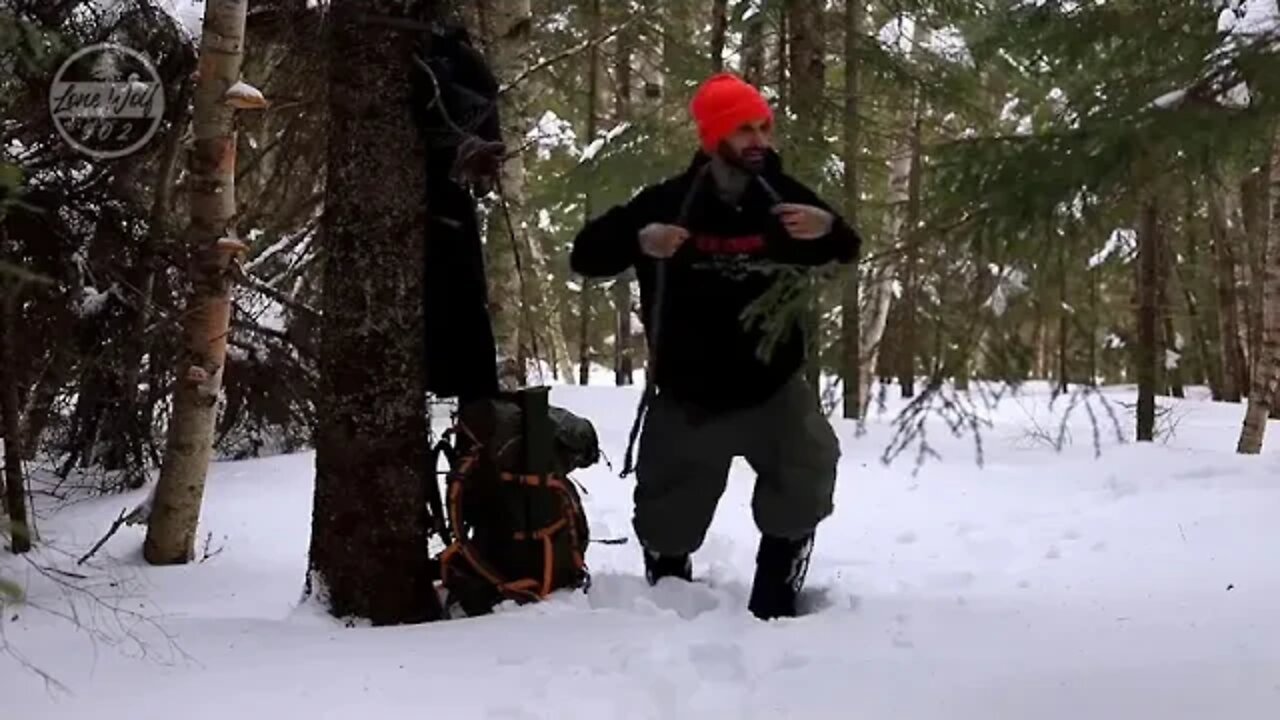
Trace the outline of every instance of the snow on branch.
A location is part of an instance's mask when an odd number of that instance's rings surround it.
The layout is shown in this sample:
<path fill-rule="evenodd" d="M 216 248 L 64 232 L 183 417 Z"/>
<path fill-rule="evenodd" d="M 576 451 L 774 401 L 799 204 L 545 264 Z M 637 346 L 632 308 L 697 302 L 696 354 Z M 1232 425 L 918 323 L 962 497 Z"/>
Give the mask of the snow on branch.
<path fill-rule="evenodd" d="M 1196 83 L 1189 87 L 1176 89 L 1160 96 L 1151 102 L 1149 107 L 1165 110 L 1175 109 L 1191 99 L 1208 99 L 1223 108 L 1240 110 L 1248 108 L 1252 102 L 1252 94 L 1246 79 L 1242 77 L 1234 61 L 1243 52 L 1263 49 L 1280 49 L 1280 8 L 1276 0 L 1226 0 L 1218 16 L 1216 30 L 1222 38 L 1218 46 L 1205 59 L 1208 69 Z"/>

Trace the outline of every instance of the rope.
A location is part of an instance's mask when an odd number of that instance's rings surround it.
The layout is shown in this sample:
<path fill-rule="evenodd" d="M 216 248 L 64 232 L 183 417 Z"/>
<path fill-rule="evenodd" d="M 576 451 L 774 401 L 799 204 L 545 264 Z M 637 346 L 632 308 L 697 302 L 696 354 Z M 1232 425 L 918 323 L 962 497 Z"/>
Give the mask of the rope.
<path fill-rule="evenodd" d="M 635 446 L 648 409 L 657 393 L 656 378 L 656 366 L 660 341 L 661 323 L 664 311 L 669 259 L 658 259 L 655 264 L 654 303 L 648 332 L 649 356 L 646 366 L 646 385 L 638 405 L 624 458 L 624 465 L 621 476 L 625 478 L 634 471 L 633 459 Z M 683 200 L 675 224 L 682 227 L 686 226 L 693 202 L 702 183 L 710 168 L 710 163 L 706 163 L 697 171 Z"/>

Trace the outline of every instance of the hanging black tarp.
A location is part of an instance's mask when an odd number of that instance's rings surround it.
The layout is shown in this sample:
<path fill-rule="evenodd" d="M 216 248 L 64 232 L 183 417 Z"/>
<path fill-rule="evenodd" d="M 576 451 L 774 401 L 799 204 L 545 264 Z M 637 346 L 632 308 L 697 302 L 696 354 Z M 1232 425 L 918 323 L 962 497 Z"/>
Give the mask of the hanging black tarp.
<path fill-rule="evenodd" d="M 428 34 L 413 72 L 419 100 L 415 109 L 427 143 L 428 183 L 426 198 L 430 220 L 427 228 L 424 293 L 425 365 L 428 392 L 438 397 L 468 398 L 494 395 L 498 388 L 496 347 L 488 306 L 483 252 L 476 212 L 475 194 L 487 192 L 503 152 L 497 104 L 499 83 L 464 29 L 439 27 Z"/>

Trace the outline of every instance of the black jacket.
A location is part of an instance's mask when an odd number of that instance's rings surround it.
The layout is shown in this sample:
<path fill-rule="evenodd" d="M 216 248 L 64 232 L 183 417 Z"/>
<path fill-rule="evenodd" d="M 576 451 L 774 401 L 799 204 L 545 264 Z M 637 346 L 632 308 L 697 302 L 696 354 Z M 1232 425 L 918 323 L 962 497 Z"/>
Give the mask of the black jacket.
<path fill-rule="evenodd" d="M 571 256 L 572 271 L 588 277 L 612 277 L 634 267 L 640 284 L 642 313 L 647 335 L 652 339 L 657 263 L 667 262 L 664 298 L 655 355 L 656 384 L 659 392 L 700 411 L 715 413 L 747 407 L 764 401 L 804 365 L 806 345 L 801 323 L 790 322 L 767 360 L 758 352 L 765 331 L 743 319 L 744 311 L 777 281 L 777 273 L 742 272 L 742 267 L 817 266 L 832 262 L 849 263 L 855 259 L 862 241 L 855 230 L 807 187 L 784 173 L 778 155 L 771 153 L 760 180 L 752 180 L 736 208 L 723 201 L 716 191 L 712 174 L 702 170 L 709 158 L 700 151 L 686 172 L 643 190 L 626 205 L 616 206 L 589 222 L 576 237 Z M 823 238 L 808 241 L 792 240 L 770 209 L 776 202 L 773 192 L 784 201 L 819 206 L 837 215 L 831 232 Z M 650 222 L 680 224 L 690 231 L 691 237 L 671 259 L 661 262 L 644 254 L 639 247 L 638 232 Z M 698 183 L 685 224 L 677 220 L 694 180 Z"/>

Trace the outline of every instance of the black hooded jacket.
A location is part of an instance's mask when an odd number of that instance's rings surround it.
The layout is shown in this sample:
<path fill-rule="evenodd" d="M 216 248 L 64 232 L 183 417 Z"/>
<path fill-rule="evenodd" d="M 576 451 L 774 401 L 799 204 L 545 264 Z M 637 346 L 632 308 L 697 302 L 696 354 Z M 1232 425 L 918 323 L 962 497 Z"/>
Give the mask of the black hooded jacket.
<path fill-rule="evenodd" d="M 806 347 L 803 328 L 798 320 L 788 323 L 770 354 L 763 358 L 759 348 L 766 332 L 743 315 L 780 278 L 776 272 L 758 272 L 782 266 L 800 267 L 852 262 L 856 257 L 862 240 L 855 230 L 807 187 L 784 173 L 779 156 L 771 152 L 761 176 L 751 181 L 736 207 L 723 200 L 716 190 L 712 174 L 704 169 L 710 158 L 700 151 L 684 173 L 646 188 L 625 205 L 616 206 L 586 224 L 575 239 L 571 257 L 572 271 L 588 277 L 612 277 L 634 267 L 640 285 L 642 316 L 652 344 L 656 270 L 660 262 L 667 263 L 662 313 L 655 353 L 656 385 L 660 393 L 701 412 L 715 413 L 744 408 L 764 401 L 804 366 Z M 831 232 L 815 240 L 793 240 L 770 209 L 780 200 L 786 202 L 814 205 L 836 215 Z M 654 222 L 684 226 L 692 235 L 668 261 L 657 260 L 642 253 L 638 238 L 641 228 Z M 686 221 L 678 218 L 694 183 Z"/>

